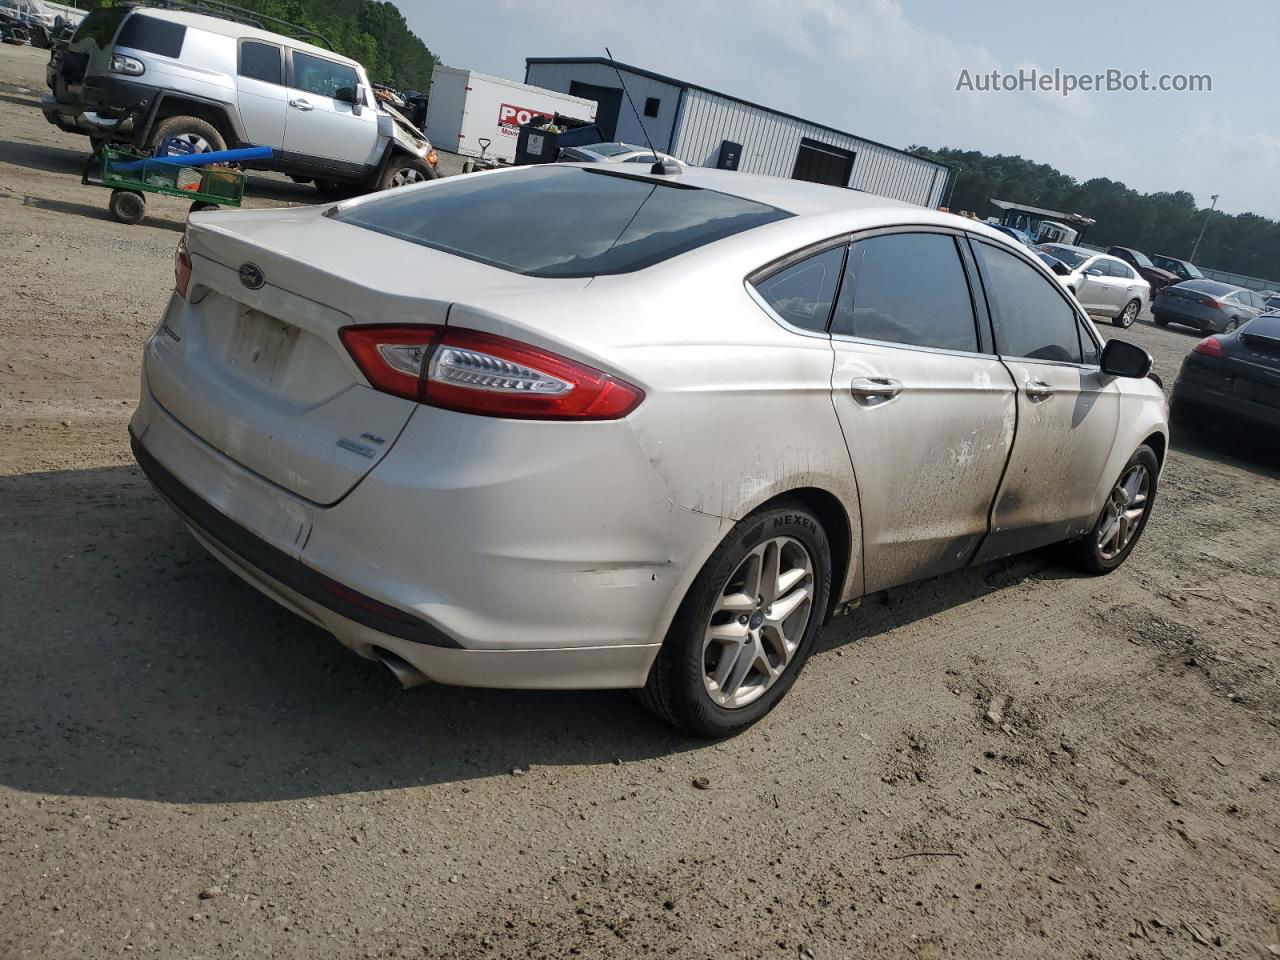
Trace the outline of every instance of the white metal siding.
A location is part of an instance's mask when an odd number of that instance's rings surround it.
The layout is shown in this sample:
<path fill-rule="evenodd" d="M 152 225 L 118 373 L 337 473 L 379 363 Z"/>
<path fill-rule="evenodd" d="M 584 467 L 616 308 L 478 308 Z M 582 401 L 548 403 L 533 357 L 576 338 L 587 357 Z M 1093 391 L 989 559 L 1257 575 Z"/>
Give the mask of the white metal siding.
<path fill-rule="evenodd" d="M 802 138 L 807 138 L 855 153 L 849 187 L 930 207 L 940 206 L 947 181 L 946 167 L 859 138 L 843 134 L 695 88 L 686 88 L 682 111 L 670 153 L 689 163 L 704 166 L 716 166 L 722 141 L 727 140 L 742 144 L 740 171 L 790 178 L 793 171 Z M 583 70 L 582 66 L 558 65 L 570 70 Z"/>
<path fill-rule="evenodd" d="M 681 87 L 622 70 L 622 77 L 655 149 L 670 151 L 670 136 L 680 96 Z M 529 63 L 527 70 L 527 83 L 547 89 L 568 93 L 573 80 L 619 90 L 618 74 L 608 65 L 592 63 Z M 645 139 L 624 94 L 620 106 L 615 140 L 644 145 Z M 651 96 L 660 99 L 657 118 L 644 117 L 645 102 Z"/>

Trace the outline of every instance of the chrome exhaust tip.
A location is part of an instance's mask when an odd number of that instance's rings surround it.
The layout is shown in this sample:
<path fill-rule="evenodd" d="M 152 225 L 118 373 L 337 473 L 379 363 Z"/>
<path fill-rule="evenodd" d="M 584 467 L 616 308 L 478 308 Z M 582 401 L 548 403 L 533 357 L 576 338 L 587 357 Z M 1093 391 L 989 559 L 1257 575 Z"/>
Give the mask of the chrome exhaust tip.
<path fill-rule="evenodd" d="M 379 648 L 374 650 L 377 659 L 395 678 L 405 690 L 430 683 L 430 678 L 396 654 Z"/>

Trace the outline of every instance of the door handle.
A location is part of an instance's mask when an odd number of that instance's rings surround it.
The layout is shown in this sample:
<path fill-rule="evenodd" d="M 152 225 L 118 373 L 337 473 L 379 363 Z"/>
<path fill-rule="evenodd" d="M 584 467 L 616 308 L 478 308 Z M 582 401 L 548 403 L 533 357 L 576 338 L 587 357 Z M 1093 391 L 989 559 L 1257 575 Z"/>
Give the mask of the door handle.
<path fill-rule="evenodd" d="M 315 108 L 306 99 L 296 98 L 289 101 L 289 105 L 302 111 L 309 111 Z"/>
<path fill-rule="evenodd" d="M 850 385 L 850 390 L 855 400 L 865 403 L 870 403 L 876 401 L 884 402 L 896 397 L 903 389 L 902 383 L 894 379 L 885 377 L 873 377 L 871 378 L 858 378 L 853 380 Z"/>
<path fill-rule="evenodd" d="M 1056 392 L 1054 387 L 1045 381 L 1039 380 L 1030 380 L 1024 385 L 1024 390 L 1029 399 L 1033 402 L 1041 402 L 1053 396 Z"/>

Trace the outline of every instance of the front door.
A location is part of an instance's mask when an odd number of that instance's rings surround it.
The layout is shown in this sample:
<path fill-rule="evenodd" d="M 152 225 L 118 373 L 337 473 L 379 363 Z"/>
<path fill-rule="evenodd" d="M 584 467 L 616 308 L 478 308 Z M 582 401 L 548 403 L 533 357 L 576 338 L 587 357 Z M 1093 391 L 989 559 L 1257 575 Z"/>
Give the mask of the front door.
<path fill-rule="evenodd" d="M 984 560 L 1027 550 L 1082 534 L 1091 528 L 1103 504 L 1094 501 L 1119 428 L 1120 388 L 1099 370 L 1100 347 L 1085 318 L 1081 317 L 1057 284 L 1022 258 L 986 242 L 974 241 L 973 246 L 992 314 L 996 350 L 1017 384 L 1017 428 L 1010 459 L 991 516 L 991 532 L 975 559 Z"/>
<path fill-rule="evenodd" d="M 298 158 L 319 158 L 354 168 L 369 168 L 378 162 L 378 113 L 354 66 L 297 51 L 291 51 L 292 67 L 289 78 L 285 133 L 285 150 Z M 350 101 L 357 94 L 365 100 L 359 113 Z"/>
<path fill-rule="evenodd" d="M 989 512 L 1012 444 L 1015 418 L 1014 384 L 1009 372 L 989 350 L 977 319 L 957 238 L 946 233 L 886 232 L 852 242 L 830 331 L 836 356 L 831 391 L 858 482 L 863 527 L 865 590 L 870 592 L 963 567 L 987 532 Z"/>

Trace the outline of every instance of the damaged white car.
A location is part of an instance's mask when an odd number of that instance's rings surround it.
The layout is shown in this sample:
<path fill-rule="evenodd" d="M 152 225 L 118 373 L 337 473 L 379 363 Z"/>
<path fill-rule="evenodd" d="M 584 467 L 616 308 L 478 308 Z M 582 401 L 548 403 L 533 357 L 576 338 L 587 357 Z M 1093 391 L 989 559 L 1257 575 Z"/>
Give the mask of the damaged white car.
<path fill-rule="evenodd" d="M 411 684 L 424 681 L 511 688 L 634 688 L 657 714 L 698 735 L 727 735 L 763 717 L 796 681 L 824 620 L 867 593 L 1059 541 L 1085 572 L 1108 573 L 1133 551 L 1151 512 L 1168 443 L 1167 405 L 1141 348 L 1101 338 L 1084 312 L 1033 254 L 983 225 L 858 192 L 781 179 L 690 168 L 676 175 L 559 163 L 448 179 L 324 208 L 196 213 L 177 254 L 177 288 L 145 351 L 140 405 L 130 426 L 137 461 L 202 542 L 243 579 Z"/>

